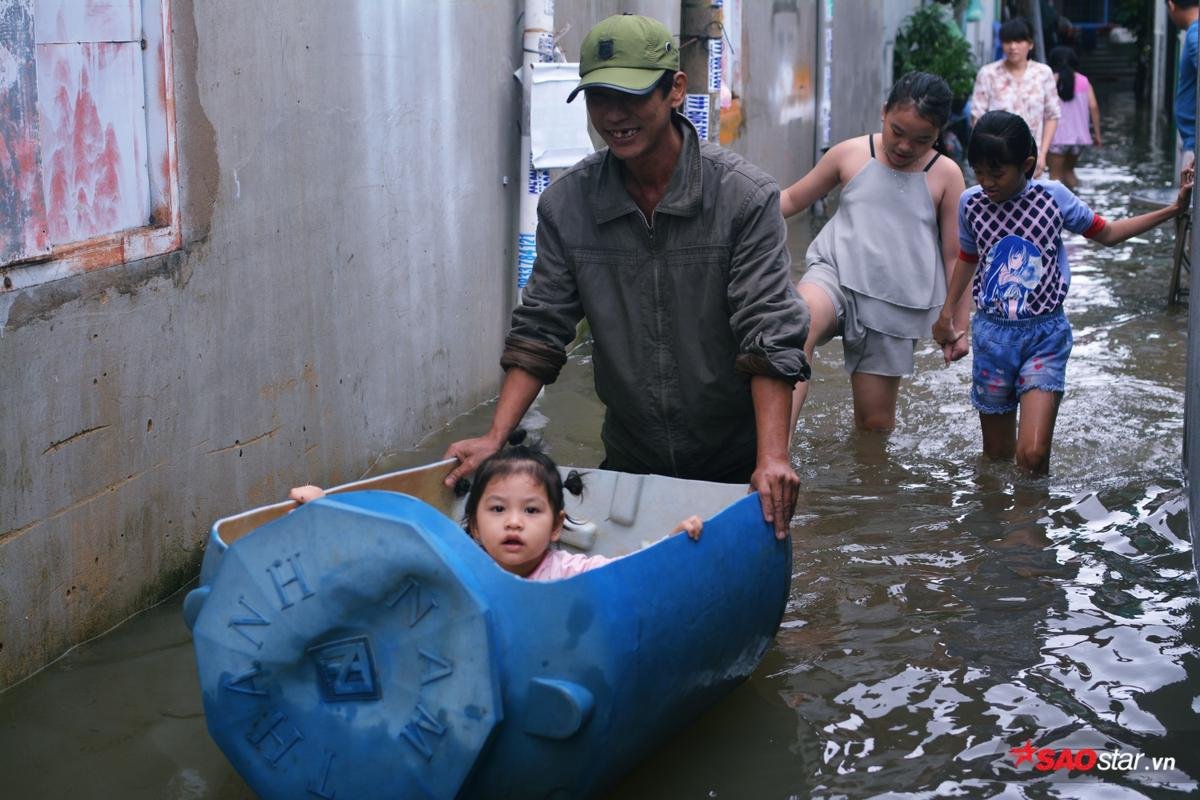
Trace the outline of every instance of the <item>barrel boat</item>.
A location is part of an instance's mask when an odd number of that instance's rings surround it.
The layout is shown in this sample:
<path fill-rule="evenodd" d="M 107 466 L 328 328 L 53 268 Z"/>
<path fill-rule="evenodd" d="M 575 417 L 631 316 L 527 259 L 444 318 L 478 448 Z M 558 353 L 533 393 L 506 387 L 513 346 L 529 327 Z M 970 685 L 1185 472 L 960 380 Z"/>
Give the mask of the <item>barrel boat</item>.
<path fill-rule="evenodd" d="M 558 582 L 530 582 L 503 571 L 462 529 L 462 500 L 440 482 L 453 463 L 446 461 L 341 486 L 301 508 L 288 501 L 219 520 L 212 526 L 198 586 L 185 597 L 184 618 L 192 631 L 208 732 L 243 778 L 262 798 L 574 798 L 595 796 L 755 670 L 779 626 L 790 588 L 791 540 L 778 541 L 762 516 L 758 497 L 741 486 L 594 470 L 586 471 L 583 498 L 568 498 L 567 548 L 620 558 L 600 568 Z M 701 539 L 663 535 L 692 512 L 706 518 Z"/>

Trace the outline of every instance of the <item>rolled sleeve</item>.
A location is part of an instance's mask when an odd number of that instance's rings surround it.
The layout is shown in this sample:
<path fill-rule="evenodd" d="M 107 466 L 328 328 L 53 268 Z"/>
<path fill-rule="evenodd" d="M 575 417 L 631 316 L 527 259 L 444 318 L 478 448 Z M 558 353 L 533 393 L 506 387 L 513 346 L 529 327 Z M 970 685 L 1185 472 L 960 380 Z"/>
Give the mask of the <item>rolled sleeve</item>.
<path fill-rule="evenodd" d="M 537 253 L 530 280 L 523 291 L 521 304 L 513 311 L 511 326 L 501 359 L 502 368 L 518 367 L 529 372 L 547 385 L 554 382 L 566 360 L 566 348 L 575 337 L 576 327 L 583 315 L 575 279 L 565 256 L 561 238 L 543 194 L 539 202 L 536 238 Z"/>
<path fill-rule="evenodd" d="M 731 327 L 740 347 L 734 367 L 742 374 L 774 376 L 791 384 L 809 378 L 810 370 L 803 349 L 809 326 L 809 312 L 790 281 L 790 259 L 786 245 L 786 227 L 781 214 L 778 184 L 770 182 L 749 195 L 739 216 L 741 220 L 731 260 L 727 297 L 732 311 Z"/>

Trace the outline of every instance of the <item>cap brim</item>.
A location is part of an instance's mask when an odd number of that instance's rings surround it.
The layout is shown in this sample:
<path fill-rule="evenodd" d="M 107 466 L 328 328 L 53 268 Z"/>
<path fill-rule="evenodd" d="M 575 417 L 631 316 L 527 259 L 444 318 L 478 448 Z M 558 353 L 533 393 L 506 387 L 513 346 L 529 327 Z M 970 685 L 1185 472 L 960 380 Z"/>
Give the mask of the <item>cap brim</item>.
<path fill-rule="evenodd" d="M 667 70 L 617 67 L 607 67 L 591 71 L 584 77 L 567 98 L 567 103 L 571 102 L 580 91 L 590 88 L 603 88 L 635 95 L 644 95 L 649 93 Z"/>

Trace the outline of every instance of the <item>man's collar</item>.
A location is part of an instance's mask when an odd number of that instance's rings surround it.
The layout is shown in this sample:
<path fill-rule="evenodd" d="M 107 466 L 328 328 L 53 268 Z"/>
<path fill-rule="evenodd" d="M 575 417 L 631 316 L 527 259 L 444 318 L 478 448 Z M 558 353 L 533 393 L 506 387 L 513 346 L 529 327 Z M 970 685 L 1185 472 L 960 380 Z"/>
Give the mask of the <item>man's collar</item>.
<path fill-rule="evenodd" d="M 702 198 L 702 175 L 699 138 L 696 129 L 686 117 L 676 111 L 671 116 L 681 133 L 683 140 L 681 150 L 664 196 L 654 211 L 681 216 L 691 216 L 698 212 Z M 592 197 L 593 213 L 596 224 L 602 224 L 639 209 L 625 187 L 620 162 L 610 151 L 606 151 L 597 178 Z"/>

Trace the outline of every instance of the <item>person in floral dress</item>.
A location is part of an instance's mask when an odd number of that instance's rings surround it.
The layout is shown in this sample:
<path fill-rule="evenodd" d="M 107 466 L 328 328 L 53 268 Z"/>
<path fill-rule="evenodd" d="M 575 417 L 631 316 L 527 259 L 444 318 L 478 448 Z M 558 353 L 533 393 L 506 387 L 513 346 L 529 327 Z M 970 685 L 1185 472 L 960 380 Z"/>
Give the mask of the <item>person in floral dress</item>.
<path fill-rule="evenodd" d="M 987 111 L 1003 110 L 1019 115 L 1024 119 L 1033 134 L 1038 153 L 1034 177 L 1038 177 L 1046 168 L 1046 157 L 1055 133 L 1061 112 L 1056 80 L 1052 71 L 1046 64 L 1030 60 L 1029 56 L 1034 47 L 1032 28 L 1024 18 L 1013 18 L 1001 26 L 999 35 L 1005 57 L 980 68 L 976 76 L 971 103 L 971 121 L 974 126 Z"/>

